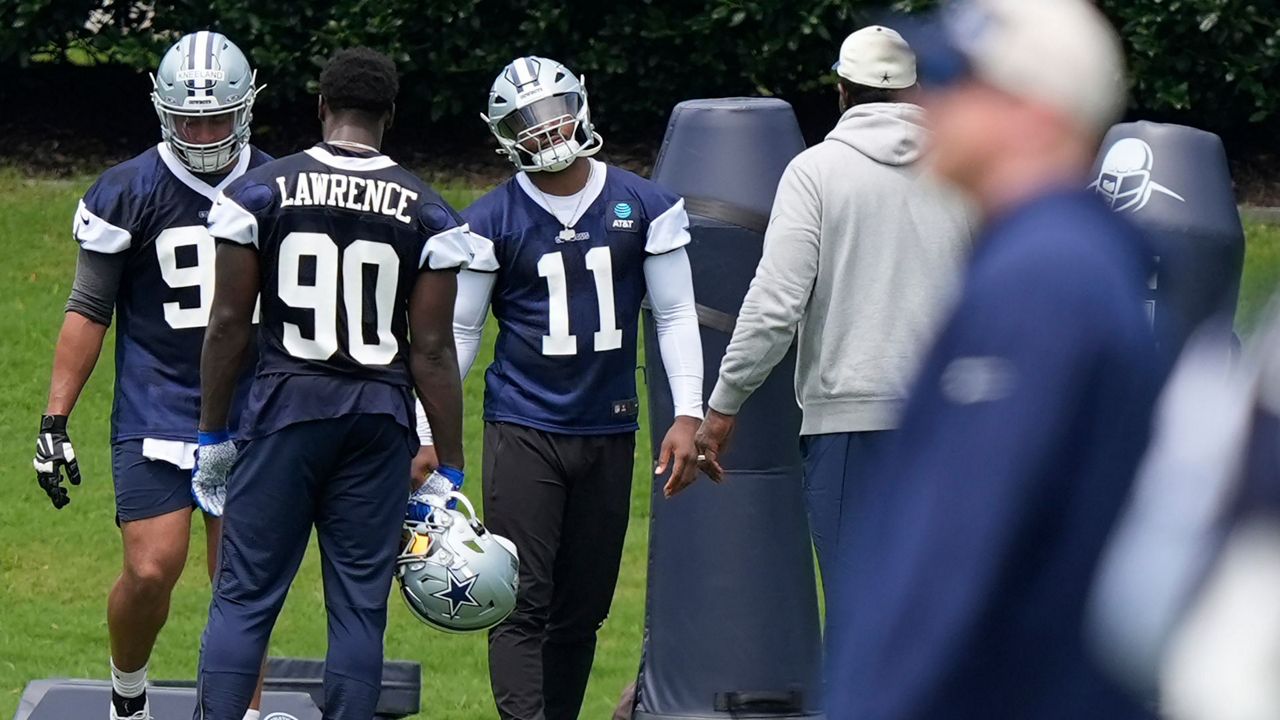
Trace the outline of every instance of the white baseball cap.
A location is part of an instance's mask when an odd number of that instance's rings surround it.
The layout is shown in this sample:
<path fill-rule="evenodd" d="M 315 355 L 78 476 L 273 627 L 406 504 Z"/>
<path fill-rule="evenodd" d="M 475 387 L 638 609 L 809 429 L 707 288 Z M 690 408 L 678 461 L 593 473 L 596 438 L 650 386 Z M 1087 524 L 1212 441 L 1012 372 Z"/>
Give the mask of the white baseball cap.
<path fill-rule="evenodd" d="M 972 77 L 1012 95 L 1049 107 L 1089 131 L 1101 134 L 1122 116 L 1127 94 L 1124 56 L 1119 37 L 1103 14 L 1088 0 L 957 0 L 944 7 L 928 25 L 904 28 L 918 55 L 921 82 L 925 89 L 943 87 Z"/>
<path fill-rule="evenodd" d="M 873 25 L 855 31 L 842 42 L 838 61 L 831 67 L 843 78 L 857 84 L 875 88 L 892 89 L 902 89 L 912 87 L 916 82 L 916 60 L 911 48 L 899 33 L 888 27 Z"/>

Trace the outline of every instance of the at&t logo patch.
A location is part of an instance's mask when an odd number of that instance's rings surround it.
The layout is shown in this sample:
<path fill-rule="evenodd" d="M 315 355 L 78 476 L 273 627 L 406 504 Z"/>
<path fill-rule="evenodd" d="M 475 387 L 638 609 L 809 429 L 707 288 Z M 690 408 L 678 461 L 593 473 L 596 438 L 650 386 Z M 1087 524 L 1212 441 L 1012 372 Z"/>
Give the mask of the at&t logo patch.
<path fill-rule="evenodd" d="M 633 217 L 635 210 L 629 202 L 620 201 L 612 203 L 612 220 L 610 226 L 611 230 L 634 232 L 638 232 L 638 220 Z"/>

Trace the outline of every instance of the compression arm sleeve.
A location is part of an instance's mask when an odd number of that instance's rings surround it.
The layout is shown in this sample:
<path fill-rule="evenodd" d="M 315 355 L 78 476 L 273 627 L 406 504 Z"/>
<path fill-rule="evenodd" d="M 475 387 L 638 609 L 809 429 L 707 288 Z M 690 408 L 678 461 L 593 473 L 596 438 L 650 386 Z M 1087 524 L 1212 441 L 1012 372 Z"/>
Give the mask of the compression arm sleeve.
<path fill-rule="evenodd" d="M 703 359 L 689 259 L 684 247 L 649 257 L 643 263 L 649 299 L 654 317 L 660 352 L 670 385 L 676 416 L 703 417 L 702 385 L 703 381 Z"/>
<path fill-rule="evenodd" d="M 105 327 L 110 325 L 119 288 L 128 258 L 125 253 L 107 254 L 81 248 L 79 252 L 74 281 L 65 309 L 69 312 L 75 312 Z"/>

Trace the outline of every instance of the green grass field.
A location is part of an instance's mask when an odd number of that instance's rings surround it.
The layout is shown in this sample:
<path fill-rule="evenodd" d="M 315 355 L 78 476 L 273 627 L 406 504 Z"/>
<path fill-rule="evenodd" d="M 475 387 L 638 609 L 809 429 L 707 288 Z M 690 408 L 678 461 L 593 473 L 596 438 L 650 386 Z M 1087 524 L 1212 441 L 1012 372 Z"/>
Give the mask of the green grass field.
<path fill-rule="evenodd" d="M 36 427 L 46 399 L 52 351 L 73 272 L 76 248 L 68 232 L 77 199 L 93 178 L 65 180 L 31 179 L 0 169 L 0 370 L 0 585 L 0 719 L 12 716 L 24 684 L 35 677 L 107 677 L 105 597 L 119 569 L 120 541 L 115 527 L 107 436 L 113 373 L 110 343 L 72 418 L 70 429 L 86 482 L 72 491 L 73 504 L 56 513 L 34 482 L 31 460 Z M 631 524 L 612 614 L 603 631 L 582 718 L 608 718 L 622 688 L 633 679 L 638 663 L 642 628 L 649 503 L 649 438 L 643 429 L 639 436 Z M 466 720 L 492 717 L 482 635 L 449 636 L 421 626 L 393 597 L 386 656 L 422 663 L 424 718 Z M 189 567 L 174 595 L 169 623 L 160 637 L 151 664 L 152 678 L 192 679 L 208 600 L 200 526 L 197 522 Z M 325 618 L 316 553 L 309 553 L 272 639 L 272 655 L 322 657 L 325 650 Z M 1242 293 L 1240 328 L 1250 330 L 1266 298 L 1280 283 L 1280 227 L 1250 226 L 1248 259 Z M 481 373 L 472 373 L 466 385 L 468 467 L 479 469 Z M 462 208 L 479 193 L 455 188 L 445 196 Z M 487 338 L 479 363 L 487 364 L 492 343 Z M 474 475 L 468 489 L 476 491 L 480 479 Z"/>

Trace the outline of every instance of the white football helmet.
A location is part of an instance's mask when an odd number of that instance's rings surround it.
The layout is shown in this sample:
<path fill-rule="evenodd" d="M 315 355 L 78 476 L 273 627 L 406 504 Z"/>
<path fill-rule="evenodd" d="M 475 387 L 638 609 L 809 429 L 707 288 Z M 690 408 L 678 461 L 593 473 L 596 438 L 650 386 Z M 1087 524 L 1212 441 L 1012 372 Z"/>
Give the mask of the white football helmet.
<path fill-rule="evenodd" d="M 229 165 L 249 143 L 253 104 L 259 89 L 255 87 L 256 74 L 245 55 L 221 33 L 208 31 L 187 34 L 167 51 L 152 79 L 153 85 L 152 101 L 161 122 L 162 137 L 179 160 L 194 172 L 213 173 Z M 229 115 L 228 135 L 211 141 L 189 136 L 188 127 L 196 118 Z"/>
<path fill-rule="evenodd" d="M 456 499 L 466 513 L 437 506 L 423 522 L 406 521 L 403 535 L 404 547 L 397 560 L 396 576 L 404 599 L 411 612 L 423 622 L 445 632 L 462 633 L 485 630 L 498 624 L 514 610 L 518 588 L 519 562 L 516 548 L 509 540 L 485 530 L 468 499 L 459 492 L 450 492 L 446 499 Z"/>
<path fill-rule="evenodd" d="M 507 156 L 518 169 L 527 172 L 557 172 L 566 168 L 578 157 L 588 157 L 600 151 L 604 140 L 594 130 L 590 116 L 584 77 L 576 77 L 562 64 L 551 59 L 529 56 L 516 59 L 504 68 L 493 84 L 489 98 L 487 115 L 481 115 L 500 144 L 498 152 Z"/>

